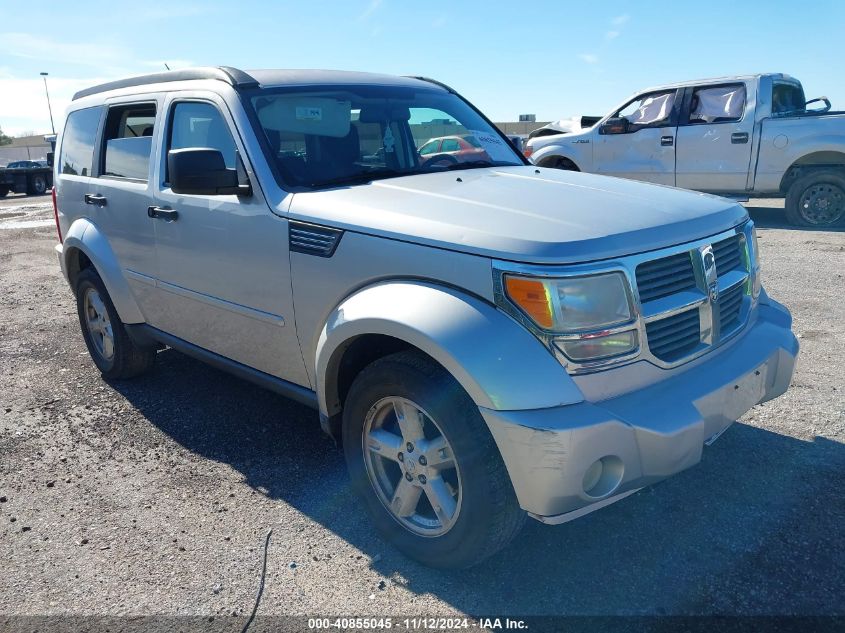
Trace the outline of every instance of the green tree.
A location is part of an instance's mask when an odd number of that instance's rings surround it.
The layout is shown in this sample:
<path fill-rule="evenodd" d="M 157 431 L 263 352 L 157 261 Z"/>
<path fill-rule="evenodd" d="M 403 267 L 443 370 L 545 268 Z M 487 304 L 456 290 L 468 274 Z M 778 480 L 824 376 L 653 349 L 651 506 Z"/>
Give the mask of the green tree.
<path fill-rule="evenodd" d="M 2 128 L 0 128 L 0 145 L 6 145 L 11 144 L 13 139 L 11 137 L 7 135 L 2 132 Z"/>

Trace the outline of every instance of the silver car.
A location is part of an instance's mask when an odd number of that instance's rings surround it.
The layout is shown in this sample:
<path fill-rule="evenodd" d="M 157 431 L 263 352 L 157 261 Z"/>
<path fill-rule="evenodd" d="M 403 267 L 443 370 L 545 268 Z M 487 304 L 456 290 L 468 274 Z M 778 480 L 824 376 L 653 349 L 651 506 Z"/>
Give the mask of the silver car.
<path fill-rule="evenodd" d="M 343 72 L 272 70 L 246 72 L 226 67 L 192 69 L 144 76 L 97 86 L 75 94 L 58 147 L 55 192 L 59 264 L 76 296 L 82 333 L 95 365 L 109 379 L 128 379 L 152 369 L 158 350 L 173 347 L 316 408 L 324 430 L 342 443 L 352 483 L 380 532 L 406 554 L 434 567 L 467 567 L 493 554 L 516 536 L 526 516 L 551 524 L 571 520 L 696 464 L 708 444 L 751 407 L 785 392 L 799 351 L 788 311 L 764 292 L 754 228 L 743 207 L 725 199 L 625 180 L 531 166 L 483 114 L 446 85 L 427 79 Z M 472 134 L 484 148 L 486 158 L 455 163 L 422 161 L 416 149 L 428 138 Z"/>

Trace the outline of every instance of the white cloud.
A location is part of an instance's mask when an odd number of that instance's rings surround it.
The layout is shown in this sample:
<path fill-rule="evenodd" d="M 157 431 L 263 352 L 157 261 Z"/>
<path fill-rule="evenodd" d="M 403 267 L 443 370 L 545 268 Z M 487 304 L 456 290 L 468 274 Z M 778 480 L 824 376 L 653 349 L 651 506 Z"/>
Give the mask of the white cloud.
<path fill-rule="evenodd" d="M 622 26 L 630 20 L 630 15 L 626 14 L 622 14 L 617 16 L 612 19 L 611 23 L 615 26 Z"/>
<path fill-rule="evenodd" d="M 28 78 L 17 78 L 0 71 L 0 93 L 13 97 L 4 99 L 2 117 L 0 117 L 0 125 L 6 134 L 15 135 L 27 130 L 34 130 L 38 133 L 50 133 L 50 120 L 42 77 Z M 61 130 L 65 116 L 65 111 L 72 100 L 73 94 L 80 90 L 112 79 L 112 77 L 96 77 L 69 79 L 47 77 L 54 123 L 57 131 Z"/>
<path fill-rule="evenodd" d="M 47 61 L 60 60 L 65 64 L 82 65 L 104 69 L 104 64 L 113 63 L 130 58 L 129 50 L 118 45 L 96 42 L 59 42 L 43 36 L 19 32 L 0 33 L 0 52 L 13 57 Z M 119 74 L 120 69 L 110 67 L 108 74 Z"/>
<path fill-rule="evenodd" d="M 610 30 L 605 33 L 605 39 L 608 40 L 612 40 L 616 38 L 621 34 L 618 30 Z"/>
<path fill-rule="evenodd" d="M 378 10 L 381 5 L 383 0 L 370 0 L 369 4 L 362 13 L 358 16 L 357 20 L 363 20 L 367 18 L 371 15 Z"/>
<path fill-rule="evenodd" d="M 578 58 L 588 64 L 596 64 L 600 61 L 597 55 L 590 53 L 582 53 L 578 55 Z"/>

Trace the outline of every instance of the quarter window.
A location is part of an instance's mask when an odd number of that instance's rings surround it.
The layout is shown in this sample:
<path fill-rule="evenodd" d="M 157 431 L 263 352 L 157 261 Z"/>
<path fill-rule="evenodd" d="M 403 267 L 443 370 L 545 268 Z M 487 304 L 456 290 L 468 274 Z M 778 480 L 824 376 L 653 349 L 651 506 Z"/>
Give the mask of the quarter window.
<path fill-rule="evenodd" d="M 727 122 L 739 121 L 742 117 L 745 108 L 746 98 L 745 84 L 731 84 L 729 85 L 701 87 L 693 91 L 688 122 L 692 124 Z"/>
<path fill-rule="evenodd" d="M 94 107 L 71 112 L 68 116 L 61 143 L 61 154 L 60 159 L 61 173 L 66 174 L 84 176 L 91 176 L 93 163 L 94 146 L 101 116 L 101 107 Z"/>
<path fill-rule="evenodd" d="M 124 178 L 147 181 L 149 175 L 150 159 L 152 147 L 152 137 L 154 130 L 156 114 L 155 104 L 135 104 L 128 106 L 118 106 L 110 108 L 106 122 L 104 139 L 105 145 L 102 174 L 104 176 Z"/>

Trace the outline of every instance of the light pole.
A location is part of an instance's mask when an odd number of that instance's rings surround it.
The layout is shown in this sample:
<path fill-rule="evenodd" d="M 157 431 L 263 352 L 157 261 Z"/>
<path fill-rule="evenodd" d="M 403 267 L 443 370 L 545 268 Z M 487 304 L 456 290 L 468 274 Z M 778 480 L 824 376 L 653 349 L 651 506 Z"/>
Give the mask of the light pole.
<path fill-rule="evenodd" d="M 50 104 L 49 92 L 47 86 L 47 80 L 48 72 L 41 72 L 40 74 L 43 78 L 44 81 L 45 91 L 47 97 L 48 109 L 50 116 L 52 133 L 55 135 L 55 129 L 53 121 L 51 105 Z"/>

